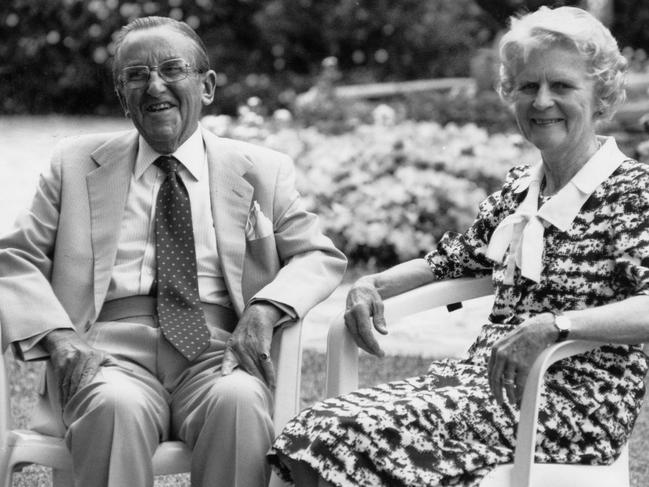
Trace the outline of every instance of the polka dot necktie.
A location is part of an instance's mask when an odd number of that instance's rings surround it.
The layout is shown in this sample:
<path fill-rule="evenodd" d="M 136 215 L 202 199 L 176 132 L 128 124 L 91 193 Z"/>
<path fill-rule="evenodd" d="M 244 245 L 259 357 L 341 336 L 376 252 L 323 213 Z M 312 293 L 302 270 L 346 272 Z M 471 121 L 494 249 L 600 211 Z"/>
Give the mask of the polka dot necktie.
<path fill-rule="evenodd" d="M 172 156 L 161 156 L 153 163 L 167 174 L 159 190 L 156 203 L 155 227 L 156 241 L 157 280 L 157 308 L 159 324 L 165 337 L 183 356 L 192 361 L 208 346 L 210 338 L 198 293 L 196 261 L 190 202 L 187 190 L 178 173 L 180 162 Z"/>

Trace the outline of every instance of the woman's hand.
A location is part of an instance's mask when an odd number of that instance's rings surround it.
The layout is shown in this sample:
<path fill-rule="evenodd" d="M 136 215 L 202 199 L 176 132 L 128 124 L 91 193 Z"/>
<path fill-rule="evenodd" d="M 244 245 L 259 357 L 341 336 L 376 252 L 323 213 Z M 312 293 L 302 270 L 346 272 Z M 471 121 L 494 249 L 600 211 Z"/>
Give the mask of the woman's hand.
<path fill-rule="evenodd" d="M 488 366 L 488 373 L 489 383 L 493 394 L 500 405 L 504 403 L 503 390 L 505 390 L 507 400 L 511 403 L 520 406 L 524 388 L 529 372 L 535 360 L 543 350 L 556 341 L 558 331 L 554 326 L 554 315 L 550 313 L 543 313 L 530 318 L 521 324 L 512 332 L 494 344 Z"/>
<path fill-rule="evenodd" d="M 372 329 L 374 328 L 383 335 L 387 334 L 387 328 L 383 313 L 383 301 L 371 279 L 361 278 L 352 287 L 347 296 L 344 318 L 346 326 L 358 346 L 367 352 L 383 358 L 384 353 L 374 335 Z"/>

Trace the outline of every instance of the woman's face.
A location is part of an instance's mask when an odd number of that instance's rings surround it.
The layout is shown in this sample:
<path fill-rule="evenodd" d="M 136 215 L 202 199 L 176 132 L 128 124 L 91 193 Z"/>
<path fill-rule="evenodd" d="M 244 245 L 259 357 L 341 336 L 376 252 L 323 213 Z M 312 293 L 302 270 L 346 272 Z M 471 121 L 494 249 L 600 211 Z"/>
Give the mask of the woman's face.
<path fill-rule="evenodd" d="M 533 49 L 526 60 L 520 61 L 514 80 L 514 110 L 518 125 L 523 135 L 540 150 L 545 158 L 558 157 L 562 158 L 585 151 L 595 136 L 596 109 L 595 81 L 588 75 L 586 62 L 578 52 L 570 48 L 555 46 L 548 49 Z"/>

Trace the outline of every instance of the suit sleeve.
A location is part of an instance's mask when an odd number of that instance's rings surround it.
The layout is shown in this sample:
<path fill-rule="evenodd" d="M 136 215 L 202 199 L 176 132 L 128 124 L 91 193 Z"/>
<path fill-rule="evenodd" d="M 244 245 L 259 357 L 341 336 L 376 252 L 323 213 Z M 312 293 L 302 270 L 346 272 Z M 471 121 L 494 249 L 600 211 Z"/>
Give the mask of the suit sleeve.
<path fill-rule="evenodd" d="M 307 211 L 301 198 L 295 187 L 295 171 L 292 161 L 286 155 L 281 161 L 275 182 L 273 208 L 273 223 L 276 247 L 282 266 L 274 279 L 255 294 L 252 300 L 268 300 L 292 308 L 300 319 L 314 306 L 329 296 L 340 282 L 345 271 L 347 261 L 343 253 L 336 248 L 330 239 L 322 233 L 318 218 L 314 213 Z"/>
<path fill-rule="evenodd" d="M 55 295 L 49 280 L 52 267 L 52 258 L 56 237 L 59 218 L 61 179 L 60 153 L 56 151 L 49 169 L 41 175 L 31 206 L 19 217 L 10 232 L 0 238 L 0 320 L 3 350 L 10 344 L 31 338 L 55 328 L 65 328 L 72 327 L 71 320 Z"/>

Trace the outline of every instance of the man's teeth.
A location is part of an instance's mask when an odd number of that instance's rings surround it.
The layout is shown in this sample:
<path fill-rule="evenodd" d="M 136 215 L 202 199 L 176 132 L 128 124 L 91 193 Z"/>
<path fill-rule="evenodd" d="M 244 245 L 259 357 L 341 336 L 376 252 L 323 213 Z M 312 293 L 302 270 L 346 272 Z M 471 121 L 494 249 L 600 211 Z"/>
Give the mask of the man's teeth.
<path fill-rule="evenodd" d="M 159 104 L 152 105 L 147 108 L 147 110 L 151 112 L 160 111 L 170 108 L 171 108 L 171 104 L 167 103 L 157 103 Z"/>
<path fill-rule="evenodd" d="M 535 119 L 534 122 L 538 125 L 548 125 L 561 122 L 561 119 Z"/>

